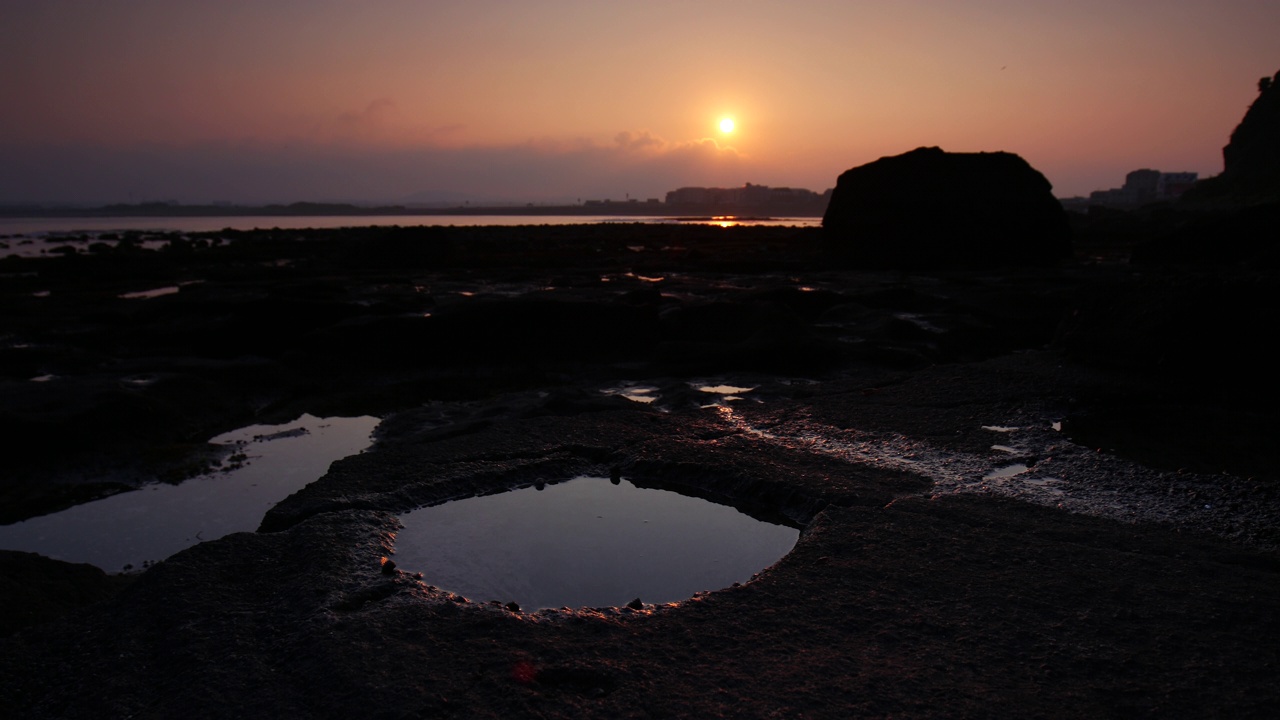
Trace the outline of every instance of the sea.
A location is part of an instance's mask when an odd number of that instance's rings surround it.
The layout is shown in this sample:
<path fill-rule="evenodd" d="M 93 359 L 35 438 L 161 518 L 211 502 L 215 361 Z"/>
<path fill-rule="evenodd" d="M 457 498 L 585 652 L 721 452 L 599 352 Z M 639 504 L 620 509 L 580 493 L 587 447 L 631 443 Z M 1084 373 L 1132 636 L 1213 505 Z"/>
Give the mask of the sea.
<path fill-rule="evenodd" d="M 822 223 L 819 217 L 749 217 L 721 216 L 685 217 L 597 215 L 493 215 L 437 216 L 419 215 L 336 216 L 330 215 L 170 217 L 80 217 L 0 218 L 0 256 L 40 257 L 67 239 L 128 231 L 202 233 L 222 230 L 287 229 L 328 229 L 348 227 L 393 226 L 409 227 L 442 226 L 470 227 L 487 226 L 614 224 L 705 224 L 725 227 L 742 226 L 817 227 Z"/>

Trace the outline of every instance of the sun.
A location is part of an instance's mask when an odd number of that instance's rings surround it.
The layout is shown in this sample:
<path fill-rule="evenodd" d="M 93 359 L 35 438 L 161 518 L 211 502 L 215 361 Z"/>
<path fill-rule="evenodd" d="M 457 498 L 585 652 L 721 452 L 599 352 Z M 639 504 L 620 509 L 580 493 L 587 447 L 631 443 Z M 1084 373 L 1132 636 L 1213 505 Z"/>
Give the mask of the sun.
<path fill-rule="evenodd" d="M 735 123 L 733 119 L 727 117 L 720 120 L 719 124 L 719 128 L 722 133 L 732 133 L 735 128 Z"/>

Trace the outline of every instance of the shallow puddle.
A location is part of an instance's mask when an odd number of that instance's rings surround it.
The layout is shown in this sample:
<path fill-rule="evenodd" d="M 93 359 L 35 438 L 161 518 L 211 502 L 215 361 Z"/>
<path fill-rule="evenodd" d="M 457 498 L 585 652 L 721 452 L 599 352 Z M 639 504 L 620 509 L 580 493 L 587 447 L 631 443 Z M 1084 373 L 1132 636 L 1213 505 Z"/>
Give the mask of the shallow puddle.
<path fill-rule="evenodd" d="M 176 485 L 158 483 L 0 528 L 0 548 L 33 552 L 69 562 L 92 564 L 110 572 L 141 568 L 146 563 L 159 561 L 187 547 L 235 532 L 256 530 L 267 510 L 290 494 L 322 476 L 334 460 L 361 452 L 371 444 L 371 433 L 380 420 L 372 417 L 320 418 L 307 415 L 285 425 L 254 425 L 215 437 L 210 443 L 236 446 L 226 470 L 197 477 Z"/>
<path fill-rule="evenodd" d="M 122 299 L 151 299 L 180 292 L 180 286 L 173 285 L 141 291 L 122 293 L 118 297 Z"/>
<path fill-rule="evenodd" d="M 615 387 L 601 389 L 601 394 L 620 396 L 632 401 L 644 404 L 652 404 L 658 397 L 659 387 L 629 383 L 625 383 Z"/>
<path fill-rule="evenodd" d="M 742 387 L 723 384 L 718 385 L 696 385 L 698 390 L 705 393 L 729 396 L 734 396 L 744 394 L 750 392 L 756 388 L 752 387 Z"/>
<path fill-rule="evenodd" d="M 714 400 L 708 404 L 702 405 L 703 408 L 708 409 L 724 407 L 728 403 L 743 400 L 743 395 L 755 391 L 755 387 L 736 386 L 723 383 L 715 385 L 702 383 L 690 383 L 690 385 L 701 393 L 716 396 Z"/>
<path fill-rule="evenodd" d="M 996 480 L 1014 477 L 1029 470 L 1028 466 L 1021 463 L 1016 463 L 1011 465 L 994 470 L 984 475 L 983 480 Z"/>
<path fill-rule="evenodd" d="M 199 280 L 180 282 L 176 285 L 167 286 L 141 291 L 125 293 L 118 295 L 119 298 L 126 299 L 151 299 L 179 293 L 183 287 L 202 283 L 205 281 Z"/>
<path fill-rule="evenodd" d="M 395 560 L 400 570 L 424 573 L 423 581 L 477 601 L 517 602 L 523 609 L 621 606 L 639 597 L 645 603 L 679 602 L 702 590 L 715 590 L 745 581 L 789 552 L 799 537 L 798 528 L 759 520 L 734 508 L 667 490 L 638 487 L 626 480 L 584 477 L 561 483 L 460 500 L 409 512 L 400 517 L 404 526 L 395 539 Z"/>

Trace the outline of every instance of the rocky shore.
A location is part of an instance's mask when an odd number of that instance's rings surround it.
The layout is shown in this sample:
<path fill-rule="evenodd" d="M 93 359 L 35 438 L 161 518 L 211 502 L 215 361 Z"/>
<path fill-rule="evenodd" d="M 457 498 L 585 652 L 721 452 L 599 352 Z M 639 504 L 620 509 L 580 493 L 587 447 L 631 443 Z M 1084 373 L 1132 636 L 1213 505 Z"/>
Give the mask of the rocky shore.
<path fill-rule="evenodd" d="M 641 225 L 486 228 L 360 228 L 72 238 L 54 257 L 0 259 L 0 432 L 7 439 L 0 522 L 11 522 L 161 479 L 177 482 L 214 462 L 207 438 L 231 428 L 312 414 L 384 417 L 374 449 L 346 459 L 268 512 L 259 530 L 202 543 L 125 579 L 17 553 L 0 553 L 5 638 L 0 638 L 0 703 L 20 717 L 1165 717 L 1271 717 L 1280 667 L 1280 501 L 1274 428 L 1277 389 L 1266 335 L 1277 266 L 1271 245 L 1232 228 L 1242 217 L 1168 215 L 1076 218 L 1074 257 L 1038 267 L 868 271 L 829 261 L 820 229 Z M 508 598 L 461 598 L 391 564 L 399 515 L 427 503 L 586 474 L 611 474 L 785 514 L 804 528 L 795 550 L 748 582 L 667 605 L 546 610 L 507 608 Z M 751 389 L 732 401 L 699 389 L 720 383 Z M 1245 237 L 1226 259 L 1203 249 Z M 626 389 L 643 388 L 649 403 L 628 400 Z"/>

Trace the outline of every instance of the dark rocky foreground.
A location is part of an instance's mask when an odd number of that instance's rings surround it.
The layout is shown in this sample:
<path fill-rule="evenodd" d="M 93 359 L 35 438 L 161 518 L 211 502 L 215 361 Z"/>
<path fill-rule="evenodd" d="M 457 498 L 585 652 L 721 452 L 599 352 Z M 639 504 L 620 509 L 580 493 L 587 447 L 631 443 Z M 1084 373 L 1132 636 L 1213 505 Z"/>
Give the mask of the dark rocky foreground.
<path fill-rule="evenodd" d="M 1275 250 L 1252 245 L 1217 265 L 1196 256 L 1230 221 L 1127 217 L 1078 226 L 1076 258 L 1056 268 L 909 272 L 834 269 L 822 254 L 818 230 L 645 226 L 252 232 L 175 239 L 163 252 L 122 245 L 34 260 L 0 260 L 0 355 L 6 464 L 0 500 L 6 522 L 129 488 L 152 476 L 176 481 L 208 465 L 207 437 L 232 427 L 311 414 L 377 414 L 386 418 L 375 450 L 335 463 L 326 476 L 273 508 L 259 530 L 197 545 L 126 581 L 24 555 L 0 554 L 6 638 L 0 639 L 0 704 L 17 717 L 1271 717 L 1280 694 L 1280 576 L 1274 382 L 1268 351 Z M 506 598 L 459 598 L 389 564 L 398 514 L 428 502 L 525 484 L 608 472 L 786 514 L 805 527 L 796 550 L 749 582 L 669 606 L 532 612 L 503 608 Z M 1139 266 L 1126 262 L 1136 239 L 1176 238 L 1181 254 Z M 696 386 L 723 382 L 755 389 L 736 401 L 713 404 Z M 655 387 L 652 406 L 605 393 L 630 383 Z M 122 299 L 119 294 L 168 286 L 182 290 L 150 299 Z M 1016 463 L 1028 469 L 1006 477 L 992 472 Z"/>

